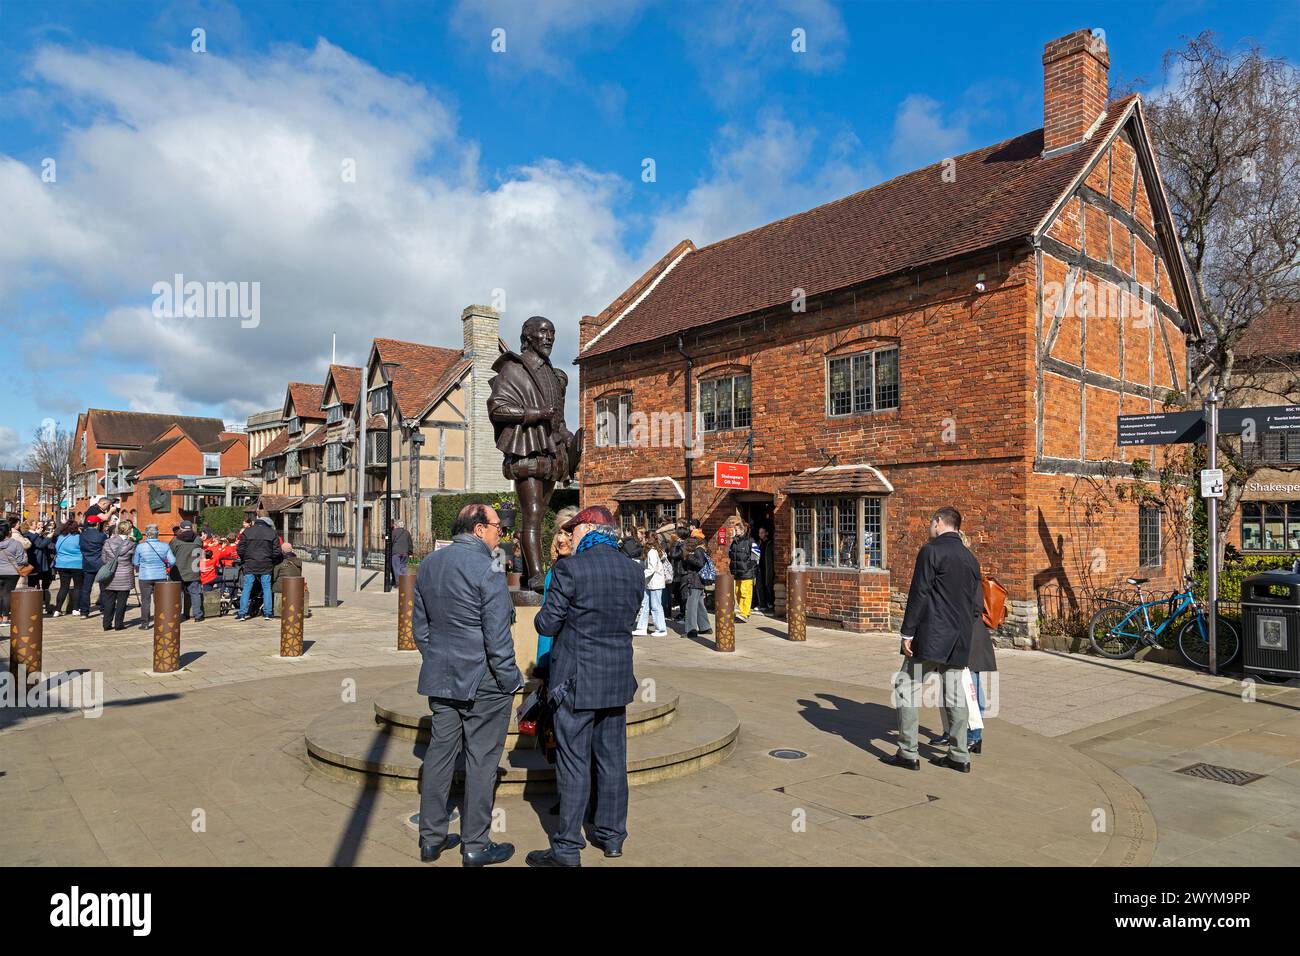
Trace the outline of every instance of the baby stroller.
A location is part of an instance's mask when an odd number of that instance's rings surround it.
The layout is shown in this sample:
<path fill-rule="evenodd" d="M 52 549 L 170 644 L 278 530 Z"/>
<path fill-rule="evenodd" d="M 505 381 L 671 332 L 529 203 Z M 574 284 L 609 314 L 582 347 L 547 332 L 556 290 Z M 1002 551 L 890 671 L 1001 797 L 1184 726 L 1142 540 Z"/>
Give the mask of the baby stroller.
<path fill-rule="evenodd" d="M 219 614 L 223 616 L 229 613 L 237 613 L 240 599 L 241 576 L 241 567 L 239 561 L 229 564 L 222 564 L 219 569 L 219 578 L 221 594 Z"/>

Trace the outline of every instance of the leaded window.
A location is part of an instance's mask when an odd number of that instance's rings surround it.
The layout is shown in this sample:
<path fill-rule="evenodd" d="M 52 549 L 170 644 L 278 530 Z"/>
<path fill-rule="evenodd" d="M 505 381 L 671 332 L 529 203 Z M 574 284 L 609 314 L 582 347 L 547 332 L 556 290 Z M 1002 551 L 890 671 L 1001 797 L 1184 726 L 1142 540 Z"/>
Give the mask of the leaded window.
<path fill-rule="evenodd" d="M 702 381 L 699 386 L 699 405 L 702 431 L 709 432 L 749 428 L 752 421 L 752 381 L 750 375 L 745 374 Z"/>
<path fill-rule="evenodd" d="M 836 417 L 898 408 L 900 395 L 897 345 L 886 348 L 828 359 L 827 415 Z"/>
<path fill-rule="evenodd" d="M 793 564 L 823 568 L 883 568 L 885 556 L 883 547 L 884 499 L 879 496 L 798 498 L 793 505 Z"/>
<path fill-rule="evenodd" d="M 1139 531 L 1138 536 L 1139 566 L 1144 567 L 1160 567 L 1163 562 L 1162 533 L 1162 513 L 1160 508 L 1155 506 L 1142 506 L 1139 510 Z"/>

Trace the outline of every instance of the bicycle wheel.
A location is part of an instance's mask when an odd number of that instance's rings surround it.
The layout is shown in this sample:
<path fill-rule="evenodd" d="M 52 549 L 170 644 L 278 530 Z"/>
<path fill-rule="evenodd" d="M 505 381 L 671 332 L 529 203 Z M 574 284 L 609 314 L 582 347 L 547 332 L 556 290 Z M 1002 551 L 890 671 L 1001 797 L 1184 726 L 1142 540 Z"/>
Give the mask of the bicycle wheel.
<path fill-rule="evenodd" d="M 1098 654 L 1109 659 L 1120 660 L 1132 657 L 1141 646 L 1142 628 L 1135 608 L 1121 604 L 1102 608 L 1090 620 L 1088 630 L 1091 643 Z"/>
<path fill-rule="evenodd" d="M 1178 635 L 1178 646 L 1182 655 L 1191 665 L 1204 670 L 1209 670 L 1209 645 L 1207 625 L 1203 614 L 1194 614 L 1180 629 Z M 1220 616 L 1217 621 L 1216 669 L 1220 670 L 1236 659 L 1242 648 L 1236 626 Z"/>

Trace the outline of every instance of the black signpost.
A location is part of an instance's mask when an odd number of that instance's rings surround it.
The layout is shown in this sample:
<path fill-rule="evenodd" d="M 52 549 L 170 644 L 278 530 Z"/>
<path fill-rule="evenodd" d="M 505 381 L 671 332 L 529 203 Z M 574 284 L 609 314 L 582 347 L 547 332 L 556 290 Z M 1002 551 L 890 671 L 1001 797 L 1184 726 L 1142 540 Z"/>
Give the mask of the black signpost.
<path fill-rule="evenodd" d="M 1246 440 L 1257 441 L 1263 435 L 1300 430 L 1300 406 L 1276 406 L 1218 409 L 1218 394 L 1211 394 L 1206 400 L 1203 412 L 1182 412 L 1121 415 L 1117 417 L 1117 444 L 1121 447 L 1202 442 L 1207 444 L 1208 470 L 1217 469 L 1217 435 L 1222 434 L 1243 434 Z M 1217 497 L 1206 497 L 1210 542 L 1209 581 L 1209 667 L 1211 675 L 1217 673 L 1218 523 Z"/>

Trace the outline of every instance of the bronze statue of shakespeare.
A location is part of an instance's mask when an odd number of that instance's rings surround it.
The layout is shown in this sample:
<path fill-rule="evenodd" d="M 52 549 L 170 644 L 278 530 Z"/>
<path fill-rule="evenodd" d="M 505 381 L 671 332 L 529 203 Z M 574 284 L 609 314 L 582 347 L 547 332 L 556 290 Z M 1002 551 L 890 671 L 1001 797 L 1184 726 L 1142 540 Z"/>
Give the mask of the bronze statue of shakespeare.
<path fill-rule="evenodd" d="M 487 410 L 494 429 L 496 446 L 504 454 L 503 475 L 514 482 L 519 502 L 521 530 L 520 535 L 526 588 L 539 592 L 543 590 L 542 520 L 556 484 L 575 476 L 582 452 L 582 428 L 575 435 L 567 429 L 564 418 L 564 405 L 568 376 L 551 365 L 550 355 L 555 339 L 555 326 L 543 316 L 533 316 L 522 325 L 520 353 L 504 352 L 491 367 L 497 374 L 491 379 Z"/>

